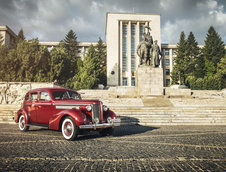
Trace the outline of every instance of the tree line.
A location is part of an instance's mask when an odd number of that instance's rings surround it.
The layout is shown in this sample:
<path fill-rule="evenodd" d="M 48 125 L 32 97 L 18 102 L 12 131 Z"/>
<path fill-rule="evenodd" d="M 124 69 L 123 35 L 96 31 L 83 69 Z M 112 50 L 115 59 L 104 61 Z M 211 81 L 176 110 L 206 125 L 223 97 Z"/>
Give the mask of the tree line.
<path fill-rule="evenodd" d="M 179 41 L 177 45 L 176 53 L 176 57 L 174 59 L 174 65 L 173 70 L 171 74 L 172 82 L 171 84 L 183 84 L 187 86 L 192 89 L 201 90 L 218 90 L 226 88 L 226 58 L 224 44 L 220 36 L 216 31 L 212 25 L 208 31 L 205 42 L 204 47 L 200 48 L 192 32 L 191 31 L 186 40 L 185 36 L 185 32 L 181 32 Z"/>
<path fill-rule="evenodd" d="M 106 49 L 103 42 L 100 37 L 96 48 L 92 44 L 88 49 L 88 51 L 83 61 L 78 55 L 77 36 L 73 30 L 70 30 L 62 41 L 55 47 L 49 51 L 46 46 L 39 46 L 39 39 L 25 40 L 22 28 L 19 32 L 14 45 L 10 48 L 2 44 L 3 39 L 0 34 L 0 81 L 17 82 L 55 82 L 62 86 L 74 89 L 87 89 L 96 88 L 98 84 L 102 84 L 106 86 L 107 82 L 106 71 Z M 187 40 L 184 32 L 181 32 L 179 41 L 177 45 L 176 56 L 174 59 L 174 66 L 171 74 L 172 82 L 171 84 L 183 84 L 192 89 L 204 90 L 221 89 L 226 88 L 226 58 L 224 44 L 219 34 L 215 31 L 214 27 L 211 26 L 208 31 L 204 46 L 200 48 L 192 32 L 189 33 Z"/>
<path fill-rule="evenodd" d="M 88 52 L 83 61 L 78 55 L 77 37 L 74 31 L 70 30 L 65 36 L 64 40 L 60 41 L 59 45 L 49 50 L 48 47 L 39 45 L 39 39 L 25 40 L 22 28 L 19 32 L 14 45 L 10 48 L 7 46 L 1 44 L 2 40 L 2 37 L 0 37 L 0 81 L 13 82 L 55 82 L 60 85 L 66 87 L 74 89 L 89 89 L 97 87 L 99 83 L 106 86 L 106 49 L 103 42 L 100 37 L 96 48 L 92 45 L 88 48 Z"/>

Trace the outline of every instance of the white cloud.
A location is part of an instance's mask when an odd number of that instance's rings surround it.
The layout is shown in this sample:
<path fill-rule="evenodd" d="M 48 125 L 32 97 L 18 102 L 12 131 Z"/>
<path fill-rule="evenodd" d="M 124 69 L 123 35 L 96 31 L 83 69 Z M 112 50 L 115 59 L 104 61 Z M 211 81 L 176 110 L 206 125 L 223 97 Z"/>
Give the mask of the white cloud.
<path fill-rule="evenodd" d="M 209 1 L 202 2 L 197 4 L 197 13 L 195 17 L 196 18 L 185 18 L 187 17 L 177 19 L 172 21 L 168 21 L 163 24 L 162 35 L 163 42 L 168 43 L 177 43 L 179 40 L 179 34 L 183 31 L 184 31 L 187 36 L 191 30 L 192 31 L 197 39 L 199 44 L 203 44 L 208 30 L 211 25 L 215 27 L 216 31 L 219 32 L 223 39 L 225 39 L 226 35 L 225 31 L 226 29 L 226 15 L 224 12 L 224 7 L 223 5 L 219 5 L 216 0 L 207 0 Z"/>
<path fill-rule="evenodd" d="M 0 0 L 0 24 L 8 26 L 18 34 L 19 29 L 23 27 L 26 38 L 30 39 L 37 36 L 40 40 L 53 41 L 58 41 L 62 40 L 67 32 L 71 29 L 73 29 L 77 35 L 79 41 L 96 41 L 100 35 L 103 40 L 105 39 L 105 30 L 106 12 L 132 12 L 134 8 L 136 13 L 157 13 L 161 14 L 161 20 L 162 42 L 169 43 L 178 43 L 180 32 L 184 30 L 186 34 L 191 31 L 194 33 L 199 43 L 202 43 L 205 38 L 206 33 L 210 25 L 214 26 L 224 40 L 226 40 L 226 15 L 225 11 L 226 1 L 224 0 L 153 0 L 144 0 L 140 1 L 132 0 L 81 0 L 9 0 Z"/>

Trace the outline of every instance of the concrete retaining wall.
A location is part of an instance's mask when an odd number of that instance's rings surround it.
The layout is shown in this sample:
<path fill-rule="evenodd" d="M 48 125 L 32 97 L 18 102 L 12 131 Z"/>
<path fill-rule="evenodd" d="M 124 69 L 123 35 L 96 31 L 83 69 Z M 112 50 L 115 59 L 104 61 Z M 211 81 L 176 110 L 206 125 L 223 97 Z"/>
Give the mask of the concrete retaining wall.
<path fill-rule="evenodd" d="M 27 82 L 0 82 L 0 104 L 21 104 L 23 100 L 23 98 L 27 91 L 31 90 L 31 89 L 47 87 L 55 87 L 54 83 L 45 83 Z"/>

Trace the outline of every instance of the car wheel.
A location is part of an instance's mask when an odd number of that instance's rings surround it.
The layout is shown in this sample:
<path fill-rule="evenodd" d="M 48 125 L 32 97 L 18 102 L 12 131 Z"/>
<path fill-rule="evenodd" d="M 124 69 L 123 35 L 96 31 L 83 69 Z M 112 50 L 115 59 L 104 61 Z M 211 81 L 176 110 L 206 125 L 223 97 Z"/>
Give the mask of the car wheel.
<path fill-rule="evenodd" d="M 78 128 L 75 123 L 73 119 L 70 117 L 68 117 L 64 119 L 62 125 L 62 134 L 66 140 L 73 140 L 77 137 L 78 133 Z"/>
<path fill-rule="evenodd" d="M 25 116 L 22 114 L 19 118 L 19 123 L 18 121 L 19 129 L 22 131 L 27 131 L 29 128 L 30 127 L 25 124 Z"/>
<path fill-rule="evenodd" d="M 113 135 L 114 129 L 115 128 L 106 128 L 102 130 L 101 129 L 100 134 L 103 136 L 109 136 Z"/>

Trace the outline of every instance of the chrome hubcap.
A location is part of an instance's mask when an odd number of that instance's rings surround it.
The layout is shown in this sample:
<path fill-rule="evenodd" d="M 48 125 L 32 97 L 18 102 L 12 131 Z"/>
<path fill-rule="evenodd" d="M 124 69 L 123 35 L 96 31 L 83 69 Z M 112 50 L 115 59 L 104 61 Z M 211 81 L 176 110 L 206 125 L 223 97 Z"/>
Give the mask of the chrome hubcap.
<path fill-rule="evenodd" d="M 66 136 L 70 136 L 72 133 L 73 129 L 72 128 L 72 124 L 70 122 L 66 122 L 64 126 L 64 132 Z"/>
<path fill-rule="evenodd" d="M 21 117 L 20 120 L 20 128 L 23 129 L 25 125 L 25 122 L 24 117 Z"/>

